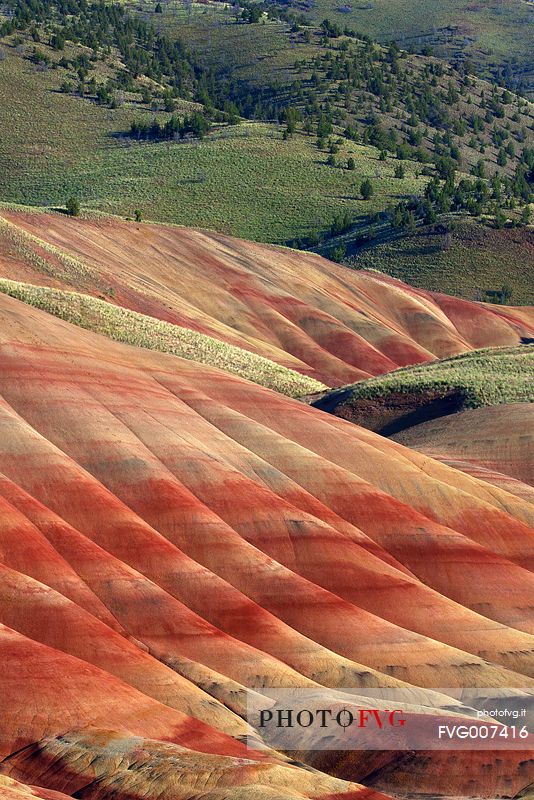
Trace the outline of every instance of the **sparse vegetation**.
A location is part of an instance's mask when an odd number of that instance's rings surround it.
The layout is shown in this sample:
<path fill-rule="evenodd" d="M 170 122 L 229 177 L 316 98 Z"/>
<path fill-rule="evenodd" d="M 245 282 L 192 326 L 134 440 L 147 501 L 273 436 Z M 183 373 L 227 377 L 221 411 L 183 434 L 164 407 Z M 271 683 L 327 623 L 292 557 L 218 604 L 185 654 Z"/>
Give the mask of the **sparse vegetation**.
<path fill-rule="evenodd" d="M 350 399 L 344 402 L 356 402 L 362 399 L 384 399 L 390 394 L 404 394 L 416 399 L 419 394 L 423 398 L 430 394 L 433 399 L 455 393 L 461 395 L 463 408 L 472 408 L 518 402 L 534 402 L 534 385 L 532 379 L 534 371 L 534 346 L 526 344 L 512 347 L 490 348 L 472 351 L 447 359 L 402 368 L 381 376 L 365 380 L 336 392 L 345 392 L 350 388 Z"/>
<path fill-rule="evenodd" d="M 49 277 L 56 277 L 65 280 L 72 280 L 78 284 L 85 282 L 88 278 L 91 285 L 100 287 L 100 279 L 90 267 L 79 259 L 69 254 L 15 225 L 7 220 L 0 216 L 0 242 L 6 245 L 7 250 L 31 264 L 38 272 Z M 43 251 L 51 256 L 49 260 L 43 255 Z"/>
<path fill-rule="evenodd" d="M 0 62 L 0 103 L 10 108 L 0 139 L 0 197 L 14 202 L 61 207 L 70 195 L 89 212 L 95 209 L 135 219 L 143 218 L 209 228 L 244 237 L 314 249 L 343 261 L 376 244 L 378 266 L 388 242 L 412 238 L 450 214 L 488 220 L 491 230 L 503 235 L 516 226 L 528 226 L 534 194 L 534 107 L 526 100 L 501 86 L 478 79 L 468 63 L 447 64 L 428 53 L 417 56 L 392 44 L 381 46 L 350 28 L 351 8 L 346 9 L 343 23 L 331 17 L 313 22 L 300 8 L 252 0 L 234 6 L 211 2 L 182 5 L 176 0 L 159 3 L 74 3 L 67 7 L 56 0 L 35 4 L 26 0 L 6 0 L 7 17 L 0 24 L 4 57 Z M 502 276 L 488 285 L 480 281 L 478 299 L 494 300 L 505 282 Z M 444 236 L 441 252 L 455 258 L 455 240 Z M 439 270 L 433 288 L 448 290 Z M 514 303 L 524 296 L 511 279 Z"/>
<path fill-rule="evenodd" d="M 513 87 L 521 86 L 534 93 L 534 75 L 532 71 L 531 32 L 534 22 L 534 10 L 531 3 L 520 0 L 507 0 L 497 3 L 487 2 L 474 3 L 467 0 L 378 0 L 344 6 L 333 0 L 314 0 L 313 4 L 307 4 L 307 18 L 319 21 L 327 17 L 343 28 L 348 26 L 386 43 L 394 39 L 401 47 L 458 61 L 479 72 L 499 78 Z M 302 3 L 293 5 L 302 7 Z"/>
<path fill-rule="evenodd" d="M 382 221 L 407 232 L 449 210 L 494 215 L 498 226 L 526 219 L 525 204 L 531 201 L 534 158 L 531 105 L 509 92 L 474 78 L 465 65 L 454 69 L 432 57 L 410 55 L 393 45 L 383 48 L 330 20 L 311 28 L 299 11 L 250 1 L 235 9 L 214 3 L 185 9 L 168 0 L 155 16 L 155 5 L 109 4 L 103 13 L 96 4 L 81 4 L 68 12 L 54 0 L 35 7 L 24 0 L 8 0 L 12 16 L 2 26 L 9 53 L 4 66 L 10 103 L 22 88 L 21 104 L 30 109 L 42 102 L 45 116 L 84 117 L 85 127 L 74 125 L 51 143 L 48 126 L 35 138 L 36 120 L 10 114 L 7 134 L 0 142 L 0 167 L 6 155 L 0 190 L 8 200 L 57 205 L 57 190 L 75 194 L 85 206 L 128 216 L 142 203 L 145 217 L 204 226 L 259 239 L 313 248 L 316 236 L 327 240 L 333 219 L 348 210 L 358 235 L 374 236 L 377 211 L 388 212 Z M 284 161 L 286 178 L 277 197 L 263 196 L 264 220 L 253 199 L 270 192 L 270 175 L 280 175 Z M 252 182 L 251 191 L 233 193 L 231 185 L 241 179 L 243 163 L 254 158 L 258 166 L 244 169 Z M 243 117 L 270 122 L 236 132 L 229 129 Z M 247 139 L 261 137 L 276 143 L 272 148 L 249 148 Z M 323 209 L 317 208 L 311 183 L 325 186 Z M 27 170 L 28 154 L 42 149 L 48 155 Z M 23 101 L 25 82 L 33 82 L 31 104 Z M 324 157 L 312 158 L 313 136 Z M 131 176 L 138 175 L 139 198 L 134 196 Z M 8 86 L 14 71 L 17 75 L 15 92 Z M 398 178 L 385 187 L 382 176 Z M 373 192 L 373 202 L 359 203 Z M 347 244 L 330 242 L 330 250 Z M 358 180 L 349 184 L 351 171 Z"/>
<path fill-rule="evenodd" d="M 512 292 L 510 301 L 514 304 L 534 304 L 534 229 L 524 227 L 497 229 L 493 226 L 450 216 L 439 222 L 426 225 L 411 233 L 376 242 L 373 246 L 362 249 L 356 256 L 350 257 L 344 262 L 354 267 L 366 269 L 373 268 L 418 287 L 478 301 L 499 302 L 503 284 L 508 284 Z"/>
<path fill-rule="evenodd" d="M 136 346 L 175 355 L 221 369 L 289 396 L 296 396 L 324 390 L 324 384 L 275 363 L 263 357 L 197 332 L 132 311 L 84 294 L 0 279 L 0 291 L 80 327 L 91 330 L 114 340 Z"/>
<path fill-rule="evenodd" d="M 416 165 L 406 161 L 406 179 L 402 182 L 393 179 L 393 164 L 378 162 L 376 148 L 347 141 L 342 148 L 344 158 L 354 157 L 356 170 L 332 169 L 318 159 L 313 139 L 299 132 L 282 144 L 279 126 L 267 123 L 247 122 L 211 133 L 200 141 L 126 143 L 120 134 L 130 125 L 132 113 L 127 106 L 112 110 L 54 90 L 56 78 L 53 72 L 34 72 L 24 60 L 11 53 L 0 65 L 0 104 L 15 111 L 6 117 L 0 142 L 0 198 L 20 204 L 63 207 L 67 196 L 77 196 L 85 211 L 94 209 L 131 218 L 136 208 L 142 209 L 143 218 L 208 228 L 254 240 L 306 245 L 312 231 L 322 232 L 329 229 L 335 216 L 350 210 L 353 220 L 364 223 L 369 213 L 386 207 L 400 191 L 408 195 L 421 193 L 429 178 L 416 176 Z M 376 173 L 374 198 L 366 204 L 358 198 L 358 186 L 363 176 Z M 50 128 L 58 134 L 51 140 Z"/>

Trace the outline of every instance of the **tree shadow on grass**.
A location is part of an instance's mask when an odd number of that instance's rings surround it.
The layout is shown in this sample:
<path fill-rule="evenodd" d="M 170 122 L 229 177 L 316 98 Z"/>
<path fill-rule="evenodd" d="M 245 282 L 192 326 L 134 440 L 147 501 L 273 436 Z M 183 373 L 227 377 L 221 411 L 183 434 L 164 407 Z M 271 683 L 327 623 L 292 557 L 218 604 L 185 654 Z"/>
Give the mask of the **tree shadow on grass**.
<path fill-rule="evenodd" d="M 72 216 L 66 209 L 65 207 L 59 207 L 51 206 L 50 209 L 52 212 L 61 214 L 68 217 Z"/>

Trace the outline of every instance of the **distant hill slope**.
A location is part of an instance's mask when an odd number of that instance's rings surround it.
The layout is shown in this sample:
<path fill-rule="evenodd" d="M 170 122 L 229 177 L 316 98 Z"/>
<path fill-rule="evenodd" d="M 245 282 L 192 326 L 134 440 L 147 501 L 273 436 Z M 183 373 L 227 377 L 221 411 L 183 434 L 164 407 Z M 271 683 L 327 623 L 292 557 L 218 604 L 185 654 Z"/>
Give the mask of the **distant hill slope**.
<path fill-rule="evenodd" d="M 236 24 L 230 7 L 217 2 L 195 5 L 190 16 L 180 13 L 179 0 L 166 0 L 162 16 L 154 14 L 152 6 L 142 6 L 144 16 L 185 41 L 202 63 L 236 86 L 236 95 L 249 93 L 251 103 L 256 102 L 275 116 L 288 104 L 299 107 L 306 118 L 315 102 L 330 110 L 342 131 L 351 125 L 365 141 L 376 123 L 383 130 L 382 141 L 390 145 L 384 132 L 393 130 L 398 142 L 432 154 L 438 153 L 441 145 L 454 144 L 460 151 L 465 173 L 482 159 L 490 176 L 496 170 L 506 175 L 515 167 L 515 157 L 510 157 L 505 171 L 497 162 L 500 145 L 495 137 L 502 135 L 513 142 L 517 154 L 523 144 L 534 145 L 531 127 L 534 112 L 532 104 L 506 93 L 492 82 L 482 78 L 480 70 L 470 69 L 466 75 L 461 64 L 425 55 L 391 50 L 387 45 L 396 37 L 391 35 L 384 46 L 363 40 L 357 22 L 368 17 L 360 7 L 354 15 L 339 12 L 331 15 L 336 35 L 317 25 L 303 26 L 264 20 L 262 24 Z M 290 6 L 280 12 L 298 15 L 297 6 Z M 132 3 L 131 8 L 139 12 L 140 5 Z M 352 29 L 355 36 L 344 35 Z M 299 21 L 307 16 L 300 13 Z"/>
<path fill-rule="evenodd" d="M 507 301 L 516 304 L 534 304 L 534 227 L 496 230 L 493 226 L 480 224 L 472 220 L 445 220 L 441 223 L 422 227 L 414 233 L 399 236 L 387 242 L 364 247 L 353 257 L 346 260 L 349 265 L 365 269 L 371 267 L 418 287 L 429 290 L 438 291 L 472 300 L 499 300 L 503 288 L 511 290 Z"/>
<path fill-rule="evenodd" d="M 186 327 L 258 354 L 334 387 L 389 371 L 399 366 L 450 356 L 478 347 L 517 344 L 522 337 L 534 337 L 534 309 L 476 304 L 414 289 L 384 275 L 347 269 L 313 254 L 242 241 L 205 231 L 155 225 L 128 223 L 112 218 L 74 219 L 61 215 L 3 210 L 0 222 L 0 274 L 9 279 L 82 292 L 159 319 Z"/>
<path fill-rule="evenodd" d="M 346 24 L 383 41 L 395 40 L 404 47 L 419 50 L 429 48 L 441 56 L 475 64 L 477 69 L 507 79 L 512 85 L 521 85 L 534 96 L 534 65 L 531 47 L 534 22 L 534 9 L 531 0 L 503 0 L 497 3 L 460 0 L 375 0 L 371 2 L 337 3 L 332 0 L 315 0 L 311 7 L 311 16 L 319 20 L 326 16 L 342 25 Z"/>
<path fill-rule="evenodd" d="M 0 568 L 0 773 L 21 783 L 92 800 L 112 795 L 117 800 L 198 800 L 199 792 L 212 800 L 385 800 L 381 794 L 430 796 L 510 798 L 534 780 L 534 762 L 528 737 L 522 750 L 408 753 L 389 751 L 304 752 L 291 759 L 272 751 L 247 749 L 242 738 L 252 732 L 244 719 L 245 686 L 261 696 L 265 687 L 306 686 L 329 696 L 338 688 L 411 688 L 410 708 L 423 715 L 435 703 L 434 725 L 442 713 L 466 723 L 461 687 L 497 687 L 501 698 L 514 686 L 534 691 L 534 623 L 530 609 L 534 580 L 534 507 L 528 502 L 377 435 L 217 369 L 169 355 L 120 344 L 0 294 L 0 514 L 2 537 Z"/>
<path fill-rule="evenodd" d="M 287 9 L 269 8 L 285 18 L 245 25 L 226 4 L 212 2 L 195 9 L 186 20 L 183 7 L 172 4 L 155 14 L 155 4 L 106 3 L 123 20 L 109 33 L 103 24 L 93 31 L 99 5 L 79 4 L 77 35 L 64 4 L 51 0 L 36 4 L 22 0 L 7 0 L 4 23 L 0 8 L 0 105 L 6 109 L 0 146 L 0 198 L 30 205 L 61 206 L 73 195 L 87 208 L 133 217 L 204 227 L 252 239 L 312 248 L 331 239 L 337 230 L 368 231 L 379 221 L 393 224 L 398 207 L 422 220 L 448 209 L 493 214 L 499 208 L 518 222 L 534 195 L 534 106 L 525 99 L 438 59 L 383 47 L 337 28 L 292 24 Z M 128 49 L 119 30 L 135 24 Z M 437 175 L 447 189 L 444 195 L 432 181 Z M 180 53 L 173 65 L 161 52 Z M 175 36 L 183 37 L 190 51 Z"/>
<path fill-rule="evenodd" d="M 345 163 L 351 156 L 356 162 L 356 170 L 333 169 L 327 164 L 328 152 L 316 149 L 315 138 L 301 133 L 284 142 L 282 126 L 271 122 L 245 122 L 236 126 L 216 126 L 206 138 L 177 141 L 136 141 L 127 137 L 133 120 L 152 121 L 155 115 L 163 124 L 171 115 L 162 111 L 156 114 L 140 102 L 140 94 L 127 93 L 125 103 L 116 109 L 97 104 L 93 98 L 59 92 L 63 76 L 71 75 L 61 68 L 42 70 L 0 42 L 0 102 L 4 135 L 0 139 L 0 196 L 3 200 L 32 205 L 61 206 L 73 195 L 86 207 L 133 218 L 136 209 L 140 210 L 144 219 L 206 227 L 246 238 L 283 243 L 296 238 L 306 239 L 312 232 L 329 230 L 335 218 L 348 211 L 356 223 L 396 202 L 398 196 L 420 195 L 428 181 L 415 161 L 406 161 L 404 180 L 394 178 L 394 163 L 378 163 L 379 151 L 370 145 L 346 141 L 340 151 Z M 370 201 L 362 200 L 359 189 L 364 178 L 372 177 L 376 193 Z M 174 101 L 177 115 L 183 116 L 199 106 L 190 102 Z M 52 54 L 55 64 L 60 60 L 58 52 Z"/>
<path fill-rule="evenodd" d="M 328 393 L 313 401 L 314 406 L 386 435 L 391 435 L 434 419 L 456 413 L 464 409 L 513 403 L 534 403 L 534 346 L 526 344 L 517 347 L 483 349 L 430 363 L 411 366 Z M 407 434 L 406 442 L 411 442 L 412 438 Z"/>

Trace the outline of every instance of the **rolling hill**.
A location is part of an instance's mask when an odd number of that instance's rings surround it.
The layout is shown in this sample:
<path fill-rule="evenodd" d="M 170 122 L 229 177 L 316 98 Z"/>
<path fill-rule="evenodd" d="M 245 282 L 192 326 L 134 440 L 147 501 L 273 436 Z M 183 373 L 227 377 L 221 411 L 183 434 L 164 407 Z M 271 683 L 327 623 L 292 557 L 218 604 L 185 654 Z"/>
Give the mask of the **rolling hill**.
<path fill-rule="evenodd" d="M 344 158 L 354 157 L 359 167 L 353 172 L 328 167 L 326 152 L 318 152 L 314 138 L 301 133 L 284 142 L 282 126 L 271 122 L 245 121 L 237 126 L 218 126 L 202 140 L 192 139 L 176 142 L 137 142 L 127 137 L 132 121 L 142 119 L 150 123 L 156 114 L 141 103 L 139 94 L 129 93 L 123 106 L 114 109 L 97 104 L 93 99 L 60 92 L 61 81 L 71 72 L 60 68 L 39 71 L 31 61 L 0 45 L 0 51 L 8 55 L 0 61 L 0 110 L 4 135 L 0 141 L 0 195 L 3 200 L 37 206 L 63 206 L 69 196 L 76 196 L 85 207 L 132 218 L 138 208 L 145 219 L 204 227 L 253 239 L 283 243 L 330 227 L 335 217 L 349 209 L 356 221 L 397 201 L 397 196 L 422 192 L 427 181 L 416 162 L 407 161 L 405 180 L 395 180 L 393 164 L 380 164 L 376 147 L 347 141 L 343 148 Z M 361 199 L 358 186 L 366 175 L 376 180 L 375 197 L 368 203 Z M 175 101 L 177 113 L 186 113 L 197 105 Z M 156 116 L 163 121 L 171 116 L 161 111 Z"/>
<path fill-rule="evenodd" d="M 395 440 L 426 453 L 443 462 L 495 484 L 534 502 L 534 425 L 533 421 L 534 403 L 513 403 L 502 406 L 472 409 L 415 426 L 394 436 Z"/>
<path fill-rule="evenodd" d="M 220 341 L 210 336 L 135 312 L 84 294 L 0 279 L 0 291 L 81 327 L 100 333 L 114 340 L 150 349 L 173 354 L 222 369 L 290 396 L 297 396 L 327 389 L 322 383 L 246 350 Z"/>
<path fill-rule="evenodd" d="M 534 66 L 530 47 L 531 31 L 534 24 L 532 4 L 523 0 L 506 0 L 496 3 L 473 3 L 466 0 L 425 0 L 424 4 L 416 0 L 376 0 L 366 3 L 338 5 L 330 0 L 316 0 L 311 6 L 311 16 L 320 20 L 326 15 L 340 24 L 346 24 L 383 41 L 395 40 L 404 47 L 421 51 L 428 49 L 448 59 L 472 62 L 479 72 L 485 72 L 507 80 L 513 85 L 522 85 L 531 95 L 534 91 Z"/>
<path fill-rule="evenodd" d="M 493 409 L 486 413 L 486 419 L 493 415 L 498 418 L 500 413 L 492 407 L 509 404 L 534 402 L 532 375 L 534 371 L 534 349 L 530 343 L 510 348 L 490 348 L 472 351 L 450 358 L 395 370 L 387 374 L 330 392 L 323 393 L 312 402 L 317 407 L 389 436 L 441 417 L 457 414 L 466 409 L 488 407 Z"/>
<path fill-rule="evenodd" d="M 356 255 L 344 262 L 356 268 L 376 269 L 420 288 L 462 297 L 470 300 L 499 301 L 503 286 L 510 291 L 509 303 L 530 305 L 534 304 L 534 286 L 532 278 L 534 267 L 534 231 L 532 227 L 521 229 L 504 228 L 499 230 L 488 224 L 482 225 L 472 220 L 448 219 L 434 225 L 423 226 L 413 233 L 395 237 L 390 241 L 362 247 Z"/>
<path fill-rule="evenodd" d="M 171 2 L 155 14 L 155 6 L 135 3 L 107 4 L 111 22 L 102 25 L 98 4 L 77 5 L 77 26 L 56 0 L 37 5 L 21 0 L 7 0 L 3 26 L 0 9 L 0 98 L 4 135 L 0 141 L 0 195 L 6 201 L 41 206 L 63 206 L 69 197 L 76 197 L 84 207 L 118 215 L 203 227 L 256 240 L 314 248 L 319 242 L 339 261 L 332 238 L 340 228 L 354 241 L 374 235 L 376 225 L 394 225 L 395 209 L 407 210 L 406 224 L 449 210 L 494 216 L 499 210 L 518 223 L 532 197 L 534 107 L 527 100 L 438 59 L 381 46 L 342 29 L 302 25 L 286 11 L 270 5 L 271 16 L 247 25 L 220 2 L 191 7 L 191 15 Z M 455 172 L 446 197 L 425 198 L 433 179 L 444 180 Z M 371 196 L 366 199 L 365 182 L 371 182 Z M 122 28 L 129 30 L 129 44 L 121 35 Z"/>
<path fill-rule="evenodd" d="M 244 686 L 260 694 L 265 687 L 413 687 L 414 697 L 465 718 L 457 700 L 434 691 L 440 687 L 521 687 L 529 695 L 534 689 L 534 630 L 529 605 L 534 585 L 534 516 L 531 503 L 373 433 L 207 365 L 111 341 L 2 294 L 0 301 L 0 507 L 2 522 L 0 601 L 0 768 L 2 797 L 32 793 L 50 800 L 63 795 L 88 798 L 192 798 L 275 800 L 298 798 L 379 800 L 385 795 L 511 797 L 533 782 L 532 749 L 454 753 L 434 751 L 405 754 L 394 752 L 302 752 L 293 760 L 270 750 L 245 747 Z"/>
<path fill-rule="evenodd" d="M 132 4 L 131 8 L 170 33 L 183 39 L 202 63 L 235 86 L 236 97 L 250 95 L 255 101 L 268 107 L 270 116 L 277 116 L 289 103 L 297 107 L 307 116 L 316 102 L 323 109 L 330 109 L 341 133 L 353 127 L 365 142 L 369 138 L 371 122 L 398 138 L 392 146 L 383 135 L 383 143 L 395 153 L 395 144 L 404 144 L 416 154 L 421 151 L 431 155 L 439 153 L 439 138 L 452 133 L 462 158 L 462 168 L 467 173 L 482 158 L 488 168 L 507 174 L 516 164 L 511 156 L 505 171 L 497 162 L 500 145 L 495 139 L 495 132 L 513 141 L 515 149 L 520 150 L 520 141 L 532 146 L 532 104 L 525 99 L 508 94 L 472 69 L 467 71 L 460 65 L 433 57 L 389 48 L 390 36 L 385 47 L 361 36 L 357 24 L 351 36 L 351 15 L 334 18 L 335 29 L 303 24 L 304 15 L 297 16 L 297 22 L 264 19 L 260 25 L 235 24 L 230 6 L 215 2 L 193 5 L 191 14 L 185 15 L 179 0 L 167 0 L 160 15 L 154 13 L 152 4 Z"/>
<path fill-rule="evenodd" d="M 363 0 L 230 0 L 3 0 L 0 4 L 0 800 L 533 800 L 534 774 L 534 137 L 533 3 L 528 0 Z M 312 719 L 334 708 L 338 727 L 302 723 L 292 703 L 301 699 Z M 274 732 L 256 712 L 280 715 Z"/>
<path fill-rule="evenodd" d="M 5 208 L 0 216 L 0 276 L 27 284 L 79 292 L 168 323 L 172 323 L 264 357 L 333 388 L 406 365 L 454 355 L 480 347 L 514 345 L 534 335 L 533 308 L 486 305 L 469 302 L 415 289 L 379 273 L 349 270 L 316 255 L 228 238 L 211 232 L 156 225 L 129 223 L 113 218 L 71 219 L 62 214 L 33 213 Z M 84 325 L 106 332 L 106 324 L 97 323 L 90 314 Z M 80 322 L 79 315 L 72 306 L 70 320 Z M 46 309 L 48 304 L 42 288 L 40 305 Z M 35 292 L 26 290 L 26 298 L 35 303 Z M 129 342 L 127 329 L 117 337 Z M 65 316 L 65 303 L 56 312 Z"/>

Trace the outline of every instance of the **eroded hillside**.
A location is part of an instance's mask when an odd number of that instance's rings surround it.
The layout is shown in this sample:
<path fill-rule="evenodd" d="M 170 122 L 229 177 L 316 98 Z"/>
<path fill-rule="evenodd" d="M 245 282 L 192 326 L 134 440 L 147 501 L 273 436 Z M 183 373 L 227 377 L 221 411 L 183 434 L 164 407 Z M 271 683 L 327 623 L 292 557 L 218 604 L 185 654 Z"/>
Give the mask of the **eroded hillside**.
<path fill-rule="evenodd" d="M 378 798 L 374 792 L 471 795 L 474 784 L 480 797 L 511 796 L 532 782 L 534 765 L 530 752 L 413 753 L 406 772 L 402 753 L 300 753 L 300 759 L 330 774 L 308 770 L 274 752 L 245 749 L 244 686 L 260 693 L 265 686 L 382 687 L 415 686 L 427 691 L 445 686 L 533 687 L 534 630 L 528 608 L 533 589 L 534 515 L 529 502 L 362 429 L 205 365 L 121 344 L 73 326 L 8 296 L 0 296 L 0 484 L 2 527 L 0 621 L 1 671 L 0 774 L 24 783 L 74 796 L 131 798 L 152 795 L 192 800 L 200 789 L 208 798 Z M 21 786 L 3 783 L 9 796 Z M 346 779 L 369 785 L 369 792 Z"/>
<path fill-rule="evenodd" d="M 486 346 L 513 345 L 534 335 L 533 309 L 479 304 L 416 289 L 376 272 L 352 271 L 312 254 L 242 241 L 206 231 L 123 222 L 117 219 L 70 219 L 60 215 L 3 210 L 0 228 L 0 272 L 3 277 L 40 285 L 76 290 L 177 325 L 182 326 L 248 350 L 334 387 L 387 372 L 399 366 L 427 361 Z"/>

